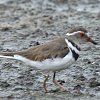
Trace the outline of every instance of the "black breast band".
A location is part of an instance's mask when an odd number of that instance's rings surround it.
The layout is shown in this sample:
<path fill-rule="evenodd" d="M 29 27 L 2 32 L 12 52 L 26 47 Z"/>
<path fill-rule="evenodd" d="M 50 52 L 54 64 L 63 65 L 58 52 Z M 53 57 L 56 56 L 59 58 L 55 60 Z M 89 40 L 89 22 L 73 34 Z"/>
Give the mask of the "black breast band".
<path fill-rule="evenodd" d="M 73 57 L 75 60 L 76 61 L 78 59 L 79 55 L 80 54 L 78 54 L 73 50 L 70 48 L 72 52 Z"/>

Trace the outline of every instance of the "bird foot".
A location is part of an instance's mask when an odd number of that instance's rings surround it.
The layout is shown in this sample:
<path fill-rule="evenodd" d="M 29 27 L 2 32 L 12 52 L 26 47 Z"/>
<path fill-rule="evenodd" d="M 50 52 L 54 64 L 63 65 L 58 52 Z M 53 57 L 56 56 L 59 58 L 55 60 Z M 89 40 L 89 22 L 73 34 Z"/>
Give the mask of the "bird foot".
<path fill-rule="evenodd" d="M 61 81 L 59 83 L 59 79 L 57 82 L 57 80 L 53 80 L 53 83 L 57 86 L 59 87 L 60 91 L 66 91 L 65 87 L 61 84 L 66 82 Z"/>
<path fill-rule="evenodd" d="M 62 84 L 66 82 L 63 80 L 57 80 L 59 83 L 59 84 L 63 85 Z"/>

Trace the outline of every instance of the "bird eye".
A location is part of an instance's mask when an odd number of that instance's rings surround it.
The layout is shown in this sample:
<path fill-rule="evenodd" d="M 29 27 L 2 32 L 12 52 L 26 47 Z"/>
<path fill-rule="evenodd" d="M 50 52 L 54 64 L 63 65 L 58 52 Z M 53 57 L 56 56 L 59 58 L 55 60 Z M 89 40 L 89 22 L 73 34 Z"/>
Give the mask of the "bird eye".
<path fill-rule="evenodd" d="M 84 32 L 80 32 L 80 36 L 81 38 L 84 37 L 85 33 L 84 35 Z"/>

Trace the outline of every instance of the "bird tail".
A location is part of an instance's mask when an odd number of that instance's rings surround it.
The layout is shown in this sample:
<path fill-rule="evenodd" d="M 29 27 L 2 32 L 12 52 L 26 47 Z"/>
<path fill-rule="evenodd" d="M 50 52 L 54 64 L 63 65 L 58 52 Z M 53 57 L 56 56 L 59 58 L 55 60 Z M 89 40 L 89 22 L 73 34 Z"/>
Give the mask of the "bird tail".
<path fill-rule="evenodd" d="M 6 58 L 15 59 L 14 56 L 15 55 L 19 54 L 21 52 L 0 52 L 0 58 Z"/>

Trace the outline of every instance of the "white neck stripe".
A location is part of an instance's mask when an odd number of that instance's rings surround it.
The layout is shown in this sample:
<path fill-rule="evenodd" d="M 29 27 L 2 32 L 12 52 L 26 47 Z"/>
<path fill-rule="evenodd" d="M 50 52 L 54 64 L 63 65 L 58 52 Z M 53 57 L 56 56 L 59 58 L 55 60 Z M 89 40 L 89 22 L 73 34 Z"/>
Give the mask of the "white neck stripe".
<path fill-rule="evenodd" d="M 66 38 L 65 41 L 68 45 L 69 49 L 71 48 L 73 50 L 77 53 L 79 54 L 79 50 L 75 47 L 73 46 L 71 42 L 69 42 Z"/>

